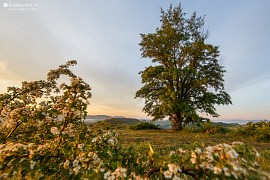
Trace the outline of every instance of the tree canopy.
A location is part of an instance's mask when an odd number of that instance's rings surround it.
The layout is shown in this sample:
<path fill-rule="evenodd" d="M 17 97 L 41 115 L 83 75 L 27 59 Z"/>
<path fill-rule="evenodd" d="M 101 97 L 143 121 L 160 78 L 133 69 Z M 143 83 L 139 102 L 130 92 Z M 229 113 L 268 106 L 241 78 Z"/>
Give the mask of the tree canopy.
<path fill-rule="evenodd" d="M 192 122 L 193 123 L 202 121 L 204 115 L 215 117 L 219 116 L 216 111 L 215 105 L 227 105 L 232 103 L 229 94 L 225 91 L 224 84 L 224 74 L 226 71 L 220 61 L 220 56 L 219 47 L 206 42 L 209 33 L 204 28 L 204 17 L 198 16 L 195 11 L 188 19 L 182 9 L 181 4 L 172 8 L 172 4 L 167 11 L 161 10 L 161 26 L 157 28 L 155 33 L 141 34 L 141 42 L 140 42 L 142 58 L 147 58 L 151 60 L 153 64 L 140 72 L 143 86 L 136 92 L 135 98 L 145 98 L 145 104 L 143 111 L 152 116 L 154 120 L 162 119 L 166 117 L 170 118 L 174 129 L 181 130 L 185 124 Z"/>

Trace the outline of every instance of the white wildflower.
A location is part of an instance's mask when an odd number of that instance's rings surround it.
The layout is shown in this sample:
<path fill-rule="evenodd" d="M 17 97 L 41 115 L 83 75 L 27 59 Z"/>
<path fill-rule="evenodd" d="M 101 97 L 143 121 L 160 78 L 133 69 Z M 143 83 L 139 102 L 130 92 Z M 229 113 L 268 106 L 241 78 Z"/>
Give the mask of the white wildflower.
<path fill-rule="evenodd" d="M 171 172 L 168 170 L 164 172 L 164 174 L 165 178 L 169 178 L 167 179 L 172 178 L 172 174 L 173 176 L 172 172 Z"/>
<path fill-rule="evenodd" d="M 213 162 L 214 160 L 212 152 L 207 151 L 206 153 L 206 157 L 208 162 Z"/>
<path fill-rule="evenodd" d="M 69 160 L 66 160 L 64 164 L 64 168 L 67 169 L 68 169 L 70 162 Z"/>
<path fill-rule="evenodd" d="M 125 177 L 126 177 L 126 175 L 127 169 L 125 168 L 119 167 L 111 174 L 117 178 L 121 177 L 121 179 Z"/>
<path fill-rule="evenodd" d="M 51 127 L 51 130 L 50 130 L 52 134 L 57 135 L 60 133 L 57 127 Z"/>
<path fill-rule="evenodd" d="M 212 146 L 208 146 L 207 148 L 206 146 L 206 150 L 211 153 L 213 152 L 214 148 Z"/>
<path fill-rule="evenodd" d="M 193 165 L 194 164 L 196 163 L 196 159 L 197 157 L 195 152 L 193 151 L 191 151 L 191 159 L 190 159 Z"/>
<path fill-rule="evenodd" d="M 181 178 L 177 176 L 175 176 L 171 179 L 174 180 L 181 180 Z"/>
<path fill-rule="evenodd" d="M 7 179 L 8 178 L 8 174 L 6 173 L 2 173 L 4 174 L 0 174 L 0 179 Z"/>
<path fill-rule="evenodd" d="M 121 177 L 126 177 L 127 176 L 126 173 L 127 173 L 127 169 L 126 168 L 122 168 L 120 169 L 121 175 Z"/>
<path fill-rule="evenodd" d="M 85 146 L 84 145 L 83 143 L 79 144 L 78 143 L 78 148 L 81 149 Z"/>
<path fill-rule="evenodd" d="M 223 149 L 223 145 L 221 144 L 219 144 L 213 147 L 214 149 L 214 151 L 222 151 Z"/>
<path fill-rule="evenodd" d="M 237 173 L 233 171 L 231 174 L 237 179 L 238 179 L 238 174 Z"/>
<path fill-rule="evenodd" d="M 84 152 L 80 153 L 78 156 L 78 160 L 82 162 L 87 160 L 86 159 L 85 156 L 86 158 L 86 156 Z M 89 158 L 87 158 L 88 160 L 89 162 Z"/>
<path fill-rule="evenodd" d="M 182 154 L 182 153 L 186 153 L 186 150 L 184 150 L 181 148 L 180 147 L 177 151 L 177 153 Z"/>
<path fill-rule="evenodd" d="M 256 162 L 254 162 L 254 166 L 259 167 L 259 164 Z"/>
<path fill-rule="evenodd" d="M 106 168 L 100 168 L 100 172 L 105 172 Z"/>
<path fill-rule="evenodd" d="M 31 160 L 34 156 L 34 151 L 33 150 L 29 150 L 29 157 Z"/>
<path fill-rule="evenodd" d="M 43 149 L 43 145 L 38 145 L 37 151 L 41 151 Z"/>
<path fill-rule="evenodd" d="M 212 169 L 214 168 L 212 164 L 207 162 L 202 162 L 199 166 L 204 169 L 214 170 Z"/>
<path fill-rule="evenodd" d="M 31 170 L 35 168 L 34 167 L 36 163 L 36 162 L 31 160 L 30 163 L 30 168 Z"/>
<path fill-rule="evenodd" d="M 74 167 L 78 166 L 79 162 L 76 158 L 73 162 L 73 167 Z"/>
<path fill-rule="evenodd" d="M 229 176 L 228 177 L 230 176 L 229 169 L 230 168 L 224 167 L 223 169 L 225 176 Z"/>
<path fill-rule="evenodd" d="M 174 172 L 175 170 L 175 164 L 168 164 L 169 170 L 170 172 Z"/>
<path fill-rule="evenodd" d="M 114 176 L 110 176 L 109 178 L 108 176 L 108 180 L 114 180 L 116 178 Z"/>
<path fill-rule="evenodd" d="M 92 141 L 94 144 L 97 140 L 97 138 L 93 138 Z"/>
<path fill-rule="evenodd" d="M 256 157 L 260 157 L 260 155 L 258 151 L 254 148 L 253 149 L 254 153 L 255 151 Z"/>
<path fill-rule="evenodd" d="M 232 149 L 228 151 L 227 154 L 227 156 L 228 154 L 230 158 L 234 159 L 238 158 L 238 153 L 233 149 Z"/>
<path fill-rule="evenodd" d="M 108 179 L 110 176 L 111 175 L 111 171 L 109 171 L 104 174 L 104 179 Z"/>
<path fill-rule="evenodd" d="M 26 160 L 26 158 L 22 158 L 19 163 L 24 162 L 22 161 Z M 0 167 L 1 169 L 1 164 Z"/>
<path fill-rule="evenodd" d="M 215 166 L 214 169 L 214 174 L 220 174 L 222 171 L 219 167 Z"/>
<path fill-rule="evenodd" d="M 242 142 L 233 142 L 232 144 L 232 148 L 233 147 L 239 146 L 245 144 Z"/>
<path fill-rule="evenodd" d="M 134 178 L 137 180 L 145 180 L 139 175 Z"/>
<path fill-rule="evenodd" d="M 75 173 L 76 175 L 78 173 L 81 167 L 79 166 L 75 166 L 77 167 L 73 168 L 73 170 Z"/>
<path fill-rule="evenodd" d="M 97 160 L 98 158 L 98 156 L 95 152 L 92 156 L 93 161 L 94 160 Z"/>
<path fill-rule="evenodd" d="M 240 159 L 245 163 L 247 163 L 247 161 L 243 158 Z"/>
<path fill-rule="evenodd" d="M 94 153 L 93 152 L 89 152 L 88 155 L 90 157 L 92 157 Z"/>
<path fill-rule="evenodd" d="M 109 144 L 114 145 L 115 145 L 115 142 L 113 138 L 110 138 L 108 141 Z"/>
<path fill-rule="evenodd" d="M 199 154 L 203 152 L 202 151 L 201 148 L 196 147 L 195 152 Z"/>
<path fill-rule="evenodd" d="M 130 178 L 128 179 L 134 179 L 136 176 L 136 174 L 133 170 L 130 174 Z"/>
<path fill-rule="evenodd" d="M 168 164 L 169 171 L 175 174 L 177 174 L 177 172 L 182 172 L 182 171 L 179 166 L 179 165 L 172 164 Z"/>

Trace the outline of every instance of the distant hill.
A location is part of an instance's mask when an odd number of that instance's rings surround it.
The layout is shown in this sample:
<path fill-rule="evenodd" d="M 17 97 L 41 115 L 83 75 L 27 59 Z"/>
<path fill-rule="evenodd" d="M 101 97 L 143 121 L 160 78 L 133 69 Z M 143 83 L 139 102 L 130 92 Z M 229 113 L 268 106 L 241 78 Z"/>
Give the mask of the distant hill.
<path fill-rule="evenodd" d="M 113 124 L 135 124 L 139 122 L 141 122 L 137 119 L 132 118 L 118 117 L 114 117 L 110 118 L 103 121 L 106 122 Z"/>
<path fill-rule="evenodd" d="M 234 120 L 211 120 L 214 122 L 220 122 L 228 124 L 237 124 L 242 125 L 246 124 L 250 122 L 254 122 L 254 123 L 262 121 L 263 120 L 249 120 L 238 119 Z"/>
<path fill-rule="evenodd" d="M 227 127 L 231 127 L 239 125 L 238 123 L 228 123 L 220 122 L 216 122 L 210 121 L 213 123 L 220 126 Z"/>
<path fill-rule="evenodd" d="M 113 118 L 125 118 L 127 117 L 121 116 L 115 116 L 101 115 L 87 115 L 86 119 L 99 120 L 103 120 Z"/>
<path fill-rule="evenodd" d="M 135 118 L 127 118 L 123 116 L 117 116 L 99 115 L 87 115 L 85 123 L 92 123 L 100 121 L 104 121 L 104 120 L 108 122 L 118 124 L 116 123 L 125 124 L 132 124 L 140 122 L 141 121 Z M 217 125 L 224 126 L 222 127 L 227 127 L 239 125 L 243 125 L 249 122 L 258 122 L 261 120 L 213 120 L 210 122 L 212 122 Z M 159 125 L 161 128 L 166 129 L 171 129 L 171 125 L 170 121 L 166 120 L 161 120 L 163 121 L 155 121 L 154 124 Z M 147 120 L 145 121 L 149 121 L 151 120 Z"/>
<path fill-rule="evenodd" d="M 135 124 L 139 122 L 140 122 L 140 120 L 133 118 L 127 118 L 123 116 L 115 116 L 111 117 L 113 116 L 103 115 L 87 115 L 85 122 L 88 123 L 93 123 L 103 121 L 103 122 L 107 122 L 114 125 L 119 124 Z"/>
<path fill-rule="evenodd" d="M 113 116 L 113 118 L 125 118 L 127 117 L 121 116 Z"/>
<path fill-rule="evenodd" d="M 103 115 L 87 115 L 86 119 L 97 120 L 103 120 L 111 118 L 111 116 Z"/>

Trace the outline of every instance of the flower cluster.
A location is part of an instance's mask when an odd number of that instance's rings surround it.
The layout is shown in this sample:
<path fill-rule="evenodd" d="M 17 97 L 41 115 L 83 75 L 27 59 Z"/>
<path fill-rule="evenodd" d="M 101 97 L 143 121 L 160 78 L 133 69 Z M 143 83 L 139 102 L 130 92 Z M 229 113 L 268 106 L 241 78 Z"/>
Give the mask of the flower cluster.
<path fill-rule="evenodd" d="M 180 148 L 176 151 L 171 153 L 171 159 L 172 163 L 168 164 L 169 169 L 163 173 L 166 178 L 182 178 L 188 175 L 196 179 L 200 173 L 200 177 L 222 178 L 220 177 L 234 178 L 236 179 L 244 177 L 248 177 L 251 175 L 257 175 L 261 174 L 264 176 L 258 169 L 258 165 L 255 160 L 258 156 L 258 152 L 254 149 L 250 149 L 240 142 L 235 142 L 230 145 L 228 144 L 219 144 L 215 146 L 199 147 L 198 146 L 191 149 L 184 149 Z M 196 172 L 198 173 L 189 173 L 192 171 Z"/>
<path fill-rule="evenodd" d="M 123 179 L 127 177 L 127 173 L 126 175 L 127 169 L 125 168 L 119 167 L 113 172 L 109 171 L 104 174 L 104 179 L 112 180 L 117 179 Z"/>
<path fill-rule="evenodd" d="M 92 139 L 92 143 L 93 143 L 100 146 L 108 145 L 113 148 L 117 148 L 118 142 L 118 138 L 117 140 L 118 134 L 114 131 L 106 131 L 106 132 L 100 135 L 99 135 Z"/>
<path fill-rule="evenodd" d="M 81 170 L 81 172 L 88 171 L 92 169 L 98 169 L 96 168 L 102 164 L 102 162 L 101 160 L 95 152 L 91 152 L 91 151 L 87 153 L 86 151 L 82 151 L 74 160 L 69 160 L 67 159 L 63 164 L 64 169 L 66 169 L 70 172 L 68 173 L 71 174 L 75 173 L 77 175 Z"/>
<path fill-rule="evenodd" d="M 168 164 L 168 170 L 164 172 L 165 179 L 166 178 L 168 179 L 174 177 L 175 180 L 178 178 L 180 179 L 181 174 L 180 174 L 182 171 L 179 165 L 178 165 L 171 163 L 172 164 Z"/>

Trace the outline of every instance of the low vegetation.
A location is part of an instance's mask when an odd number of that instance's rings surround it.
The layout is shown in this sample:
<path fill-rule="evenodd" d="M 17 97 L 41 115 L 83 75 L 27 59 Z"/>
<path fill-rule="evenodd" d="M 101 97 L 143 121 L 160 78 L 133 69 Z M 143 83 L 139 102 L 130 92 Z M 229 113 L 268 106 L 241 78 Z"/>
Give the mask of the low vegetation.
<path fill-rule="evenodd" d="M 224 126 L 217 123 L 209 122 L 204 122 L 201 124 L 195 125 L 191 125 L 188 127 L 184 129 L 187 131 L 196 132 L 200 132 L 208 134 L 214 134 L 219 133 L 224 134 L 229 132 L 230 130 L 229 128 L 225 127 Z"/>
<path fill-rule="evenodd" d="M 131 124 L 130 129 L 139 130 L 154 129 L 160 129 L 160 127 L 152 122 L 147 121 L 143 121 L 138 123 L 134 125 L 132 125 Z"/>
<path fill-rule="evenodd" d="M 259 141 L 270 142 L 270 121 L 259 121 L 261 122 L 253 123 L 255 122 L 250 122 L 245 125 L 241 126 L 239 126 L 235 132 L 236 135 L 241 135 L 247 137 L 248 137 L 257 141 Z"/>
<path fill-rule="evenodd" d="M 237 125 L 224 124 L 220 123 L 207 122 L 199 126 L 189 126 L 184 129 L 184 131 L 178 132 L 175 131 L 162 129 L 158 130 L 132 130 L 128 129 L 116 130 L 119 135 L 119 142 L 125 147 L 133 146 L 143 153 L 147 154 L 149 150 L 149 144 L 151 144 L 157 155 L 157 157 L 164 157 L 172 151 L 177 150 L 177 147 L 184 146 L 189 146 L 197 142 L 197 143 L 212 146 L 223 143 L 230 144 L 237 142 L 242 142 L 249 145 L 250 148 L 256 148 L 261 155 L 257 159 L 260 166 L 260 169 L 266 172 L 270 172 L 270 156 L 269 152 L 270 140 L 262 142 L 244 135 L 236 135 L 238 130 L 238 129 L 243 126 Z M 218 130 L 213 133 L 209 133 L 209 129 L 213 129 L 213 128 Z M 164 159 L 162 158 L 158 161 L 163 161 Z"/>

